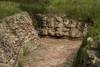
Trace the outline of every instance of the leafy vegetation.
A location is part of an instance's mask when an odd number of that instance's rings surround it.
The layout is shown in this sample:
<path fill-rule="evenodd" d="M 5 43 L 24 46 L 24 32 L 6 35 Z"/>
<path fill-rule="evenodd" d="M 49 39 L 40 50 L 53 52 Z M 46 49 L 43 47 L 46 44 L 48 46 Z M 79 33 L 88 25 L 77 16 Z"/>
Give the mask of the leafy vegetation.
<path fill-rule="evenodd" d="M 22 11 L 19 7 L 18 9 L 19 4 L 12 2 L 6 2 L 0 1 L 0 19 L 7 16 L 18 13 Z"/>
<path fill-rule="evenodd" d="M 27 11 L 34 13 L 58 13 L 56 14 L 60 13 L 60 14 L 64 13 L 69 17 L 76 19 L 87 21 L 92 21 L 96 19 L 94 18 L 97 18 L 100 14 L 100 6 L 99 4 L 100 0 L 95 0 L 97 1 L 93 0 L 1 0 L 7 2 L 11 1 L 16 2 L 20 4 L 19 9 Z M 13 11 L 15 10 L 11 10 L 9 11 Z M 8 5 L 7 3 L 6 6 Z M 0 10 L 2 10 L 1 8 Z M 16 5 L 15 6 L 16 8 Z"/>

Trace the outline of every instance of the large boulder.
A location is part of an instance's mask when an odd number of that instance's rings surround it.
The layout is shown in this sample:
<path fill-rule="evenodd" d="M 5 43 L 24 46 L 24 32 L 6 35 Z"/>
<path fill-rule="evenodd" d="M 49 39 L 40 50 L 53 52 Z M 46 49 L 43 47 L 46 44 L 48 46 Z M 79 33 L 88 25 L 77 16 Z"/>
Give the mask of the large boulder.
<path fill-rule="evenodd" d="M 40 33 L 38 34 L 45 36 L 49 36 L 64 37 L 70 37 L 77 38 L 81 38 L 85 36 L 87 32 L 88 24 L 86 22 L 82 22 L 70 19 L 69 19 L 64 16 L 53 15 L 47 14 L 48 15 L 37 14 L 36 17 L 37 15 L 37 20 L 41 20 L 40 24 L 41 23 L 42 24 L 39 30 Z"/>
<path fill-rule="evenodd" d="M 15 15 L 7 17 L 0 21 L 0 67 L 18 67 L 18 58 L 19 52 L 22 46 L 23 45 L 29 41 L 31 41 L 33 45 L 31 46 L 33 46 L 37 45 L 38 37 L 37 33 L 32 24 L 32 22 L 31 18 L 30 18 L 28 13 L 26 12 L 25 12 Z M 34 49 L 34 47 L 32 47 L 30 48 Z"/>

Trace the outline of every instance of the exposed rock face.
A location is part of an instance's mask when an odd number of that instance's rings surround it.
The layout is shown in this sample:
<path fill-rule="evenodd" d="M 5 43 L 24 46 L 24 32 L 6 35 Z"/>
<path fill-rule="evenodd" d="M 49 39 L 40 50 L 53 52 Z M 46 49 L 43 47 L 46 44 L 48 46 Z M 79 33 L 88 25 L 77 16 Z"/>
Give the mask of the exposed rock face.
<path fill-rule="evenodd" d="M 2 20 L 1 19 L 0 26 L 0 67 L 18 67 L 17 62 L 18 64 L 18 57 L 19 51 L 22 45 L 28 41 L 30 41 L 35 44 L 33 46 L 37 44 L 36 42 L 38 38 L 38 36 L 32 25 L 32 21 L 29 16 L 28 13 L 24 12 L 13 16 L 12 16 L 5 18 Z"/>
<path fill-rule="evenodd" d="M 99 40 L 97 41 L 88 42 L 88 45 L 92 45 L 91 46 L 85 49 L 85 55 L 83 55 L 82 60 L 82 64 L 79 65 L 79 67 L 100 67 L 100 41 Z"/>
<path fill-rule="evenodd" d="M 39 14 L 37 16 L 41 18 L 39 18 L 42 24 L 40 30 L 40 35 L 53 36 L 61 37 L 61 36 L 65 37 L 63 36 L 67 37 L 65 36 L 70 37 L 74 37 L 79 38 L 85 36 L 85 35 L 87 31 L 88 24 L 87 24 L 83 22 L 77 21 L 71 19 L 65 18 L 67 17 L 52 15 L 54 16 L 50 15 L 43 15 Z"/>

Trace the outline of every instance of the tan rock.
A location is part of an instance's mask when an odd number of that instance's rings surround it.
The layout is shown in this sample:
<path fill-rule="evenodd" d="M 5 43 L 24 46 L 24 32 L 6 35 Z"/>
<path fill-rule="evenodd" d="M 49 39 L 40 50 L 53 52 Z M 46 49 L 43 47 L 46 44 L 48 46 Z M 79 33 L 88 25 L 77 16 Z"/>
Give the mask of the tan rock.
<path fill-rule="evenodd" d="M 46 29 L 42 29 L 40 33 L 42 35 L 48 35 L 48 30 Z"/>
<path fill-rule="evenodd" d="M 67 19 L 65 19 L 64 22 L 65 27 L 67 27 L 70 21 Z"/>
<path fill-rule="evenodd" d="M 55 34 L 55 33 L 54 29 L 48 29 L 48 35 L 54 36 Z"/>
<path fill-rule="evenodd" d="M 69 19 L 65 17 L 54 15 L 45 15 L 47 19 L 44 20 L 46 21 L 43 21 L 44 28 L 43 26 L 40 30 L 44 30 L 45 31 L 49 30 L 50 31 L 46 33 L 46 35 L 50 36 L 48 35 L 58 36 L 65 36 L 66 35 L 67 36 L 69 32 L 71 34 L 68 36 L 75 37 L 80 37 L 81 38 L 85 36 L 87 32 L 87 29 L 88 25 L 83 22 L 78 21 L 71 19 Z M 55 32 L 55 35 L 54 34 Z"/>
<path fill-rule="evenodd" d="M 57 16 L 55 17 L 57 22 L 63 22 L 63 19 L 60 17 Z"/>
<path fill-rule="evenodd" d="M 70 36 L 73 37 L 81 37 L 82 34 L 81 33 L 78 29 L 74 28 L 73 27 L 70 31 Z"/>
<path fill-rule="evenodd" d="M 36 40 L 35 39 L 35 43 L 34 40 L 36 37 L 38 41 L 38 36 L 36 32 L 36 31 L 32 25 L 32 20 L 30 18 L 28 13 L 26 12 L 24 12 L 22 13 L 8 17 L 5 18 L 1 21 L 0 26 L 0 51 L 1 49 L 0 54 L 0 67 L 18 67 L 18 55 L 21 48 L 22 44 L 23 43 L 27 41 L 31 41 L 34 42 L 35 44 L 33 45 L 38 45 L 36 44 Z"/>
<path fill-rule="evenodd" d="M 60 28 L 62 28 L 64 26 L 63 23 L 57 23 L 56 21 L 55 27 Z"/>
<path fill-rule="evenodd" d="M 57 35 L 55 36 L 63 36 L 63 31 L 62 33 L 63 29 L 64 28 L 56 28 L 55 34 Z"/>

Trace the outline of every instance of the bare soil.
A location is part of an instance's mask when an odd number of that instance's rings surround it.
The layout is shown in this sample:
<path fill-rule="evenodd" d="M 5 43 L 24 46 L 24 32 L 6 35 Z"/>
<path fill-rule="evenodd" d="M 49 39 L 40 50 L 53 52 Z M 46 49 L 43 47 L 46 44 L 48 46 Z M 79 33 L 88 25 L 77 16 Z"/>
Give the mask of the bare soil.
<path fill-rule="evenodd" d="M 31 63 L 29 63 L 25 66 L 28 67 L 71 67 L 71 65 L 76 54 L 81 44 L 81 40 L 75 40 L 61 39 L 47 38 L 42 38 L 40 39 L 41 45 L 39 45 L 37 49 L 34 50 L 30 56 L 33 56 L 29 59 L 33 59 L 31 61 Z"/>

